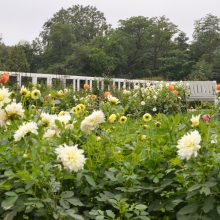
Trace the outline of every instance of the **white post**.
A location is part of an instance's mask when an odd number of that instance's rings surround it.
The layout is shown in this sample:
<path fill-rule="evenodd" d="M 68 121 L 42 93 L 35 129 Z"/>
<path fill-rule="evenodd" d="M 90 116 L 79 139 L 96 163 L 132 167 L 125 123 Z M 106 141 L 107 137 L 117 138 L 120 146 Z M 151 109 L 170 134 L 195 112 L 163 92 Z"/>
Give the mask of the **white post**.
<path fill-rule="evenodd" d="M 76 81 L 77 80 L 73 79 L 73 89 L 75 92 L 76 88 Z"/>
<path fill-rule="evenodd" d="M 47 86 L 52 86 L 52 77 L 47 77 Z"/>
<path fill-rule="evenodd" d="M 120 90 L 121 86 L 121 81 L 119 79 L 118 84 L 118 90 Z"/>
<path fill-rule="evenodd" d="M 90 90 L 92 90 L 92 82 L 94 81 L 90 80 L 89 81 Z"/>
<path fill-rule="evenodd" d="M 101 83 L 101 89 L 104 90 L 104 80 L 102 80 Z"/>
<path fill-rule="evenodd" d="M 77 83 L 77 91 L 81 90 L 80 89 L 80 79 L 76 79 Z"/>
<path fill-rule="evenodd" d="M 63 85 L 65 89 L 66 87 L 66 78 L 63 78 Z"/>
<path fill-rule="evenodd" d="M 123 85 L 123 89 L 126 89 L 126 83 L 124 79 Z"/>
<path fill-rule="evenodd" d="M 37 77 L 38 76 L 34 75 L 32 77 L 32 82 L 35 86 L 37 83 Z"/>
<path fill-rule="evenodd" d="M 21 74 L 17 75 L 17 83 L 18 87 L 21 87 L 21 75 L 19 75 Z"/>
<path fill-rule="evenodd" d="M 112 84 L 113 87 L 113 91 L 115 88 L 115 80 L 113 80 L 113 86 Z"/>

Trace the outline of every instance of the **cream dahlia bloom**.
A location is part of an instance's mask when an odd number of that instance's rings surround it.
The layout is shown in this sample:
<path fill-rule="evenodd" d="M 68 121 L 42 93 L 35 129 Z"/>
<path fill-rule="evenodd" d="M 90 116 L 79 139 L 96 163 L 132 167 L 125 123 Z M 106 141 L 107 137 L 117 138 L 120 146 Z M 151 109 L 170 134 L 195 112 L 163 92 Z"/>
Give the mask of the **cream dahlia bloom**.
<path fill-rule="evenodd" d="M 5 105 L 3 104 L 7 104 L 11 102 L 10 96 L 11 94 L 11 92 L 9 92 L 8 88 L 3 87 L 1 88 L 0 89 L 0 108 L 3 106 Z"/>
<path fill-rule="evenodd" d="M 199 145 L 201 141 L 201 137 L 198 131 L 196 130 L 193 131 L 184 135 L 179 141 L 178 139 L 178 144 L 177 146 L 178 150 L 177 152 L 180 158 L 183 159 L 189 159 L 193 156 L 195 156 L 196 157 L 198 153 L 198 150 L 202 147 Z"/>
<path fill-rule="evenodd" d="M 109 102 L 113 104 L 118 104 L 119 103 L 119 99 L 110 95 L 110 96 L 107 97 Z"/>
<path fill-rule="evenodd" d="M 43 138 L 49 139 L 53 138 L 57 136 L 59 136 L 59 131 L 58 131 L 54 129 L 49 129 L 51 128 L 47 129 L 48 130 L 44 133 Z"/>
<path fill-rule="evenodd" d="M 24 115 L 24 110 L 21 103 L 17 103 L 13 102 L 13 103 L 7 105 L 5 109 L 6 112 L 8 117 L 10 118 L 16 116 L 23 117 Z"/>
<path fill-rule="evenodd" d="M 14 136 L 15 141 L 18 141 L 22 139 L 26 134 L 31 133 L 32 133 L 37 135 L 38 133 L 37 128 L 38 130 L 37 124 L 34 122 L 26 122 L 22 124 L 15 133 Z"/>
<path fill-rule="evenodd" d="M 6 123 L 8 118 L 6 113 L 5 110 L 1 109 L 0 110 L 0 127 L 3 127 Z"/>
<path fill-rule="evenodd" d="M 192 123 L 191 127 L 192 126 L 193 127 L 197 127 L 199 124 L 200 116 L 202 115 L 198 115 L 196 116 L 192 115 L 191 121 Z"/>
<path fill-rule="evenodd" d="M 88 133 L 89 133 L 96 128 L 99 124 L 104 122 L 105 121 L 105 117 L 104 113 L 100 110 L 99 111 L 95 111 L 90 115 L 85 118 L 81 123 L 80 127 L 83 132 Z"/>
<path fill-rule="evenodd" d="M 87 120 L 91 121 L 95 124 L 93 125 L 97 125 L 104 122 L 105 121 L 105 117 L 104 113 L 100 110 L 99 111 L 95 111 L 90 115 L 87 117 Z"/>
<path fill-rule="evenodd" d="M 88 120 L 84 119 L 81 123 L 80 128 L 83 132 L 88 134 L 89 133 L 96 128 L 93 122 L 92 122 Z"/>
<path fill-rule="evenodd" d="M 61 161 L 65 169 L 68 169 L 66 170 L 77 172 L 83 169 L 86 159 L 83 153 L 84 153 L 84 151 L 80 149 L 77 148 L 77 145 L 73 146 L 67 146 L 66 144 L 58 146 L 55 150 L 56 155 L 57 153 L 57 159 Z"/>
<path fill-rule="evenodd" d="M 57 119 L 57 115 L 51 114 L 50 114 L 43 112 L 40 117 L 41 117 L 40 123 L 47 127 L 55 127 L 55 120 Z"/>
<path fill-rule="evenodd" d="M 71 118 L 70 114 L 66 113 L 65 115 L 59 115 L 56 119 L 60 121 L 62 123 L 64 123 L 64 125 L 67 125 L 71 119 Z"/>

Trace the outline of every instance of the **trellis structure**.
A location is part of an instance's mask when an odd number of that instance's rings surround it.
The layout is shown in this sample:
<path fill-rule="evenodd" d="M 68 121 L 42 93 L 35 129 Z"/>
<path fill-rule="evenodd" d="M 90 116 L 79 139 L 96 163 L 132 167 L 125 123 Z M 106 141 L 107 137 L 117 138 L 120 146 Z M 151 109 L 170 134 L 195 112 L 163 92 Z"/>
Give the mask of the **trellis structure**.
<path fill-rule="evenodd" d="M 10 76 L 17 86 L 20 87 L 26 82 L 31 82 L 34 84 L 42 83 L 48 86 L 52 86 L 58 83 L 64 86 L 72 86 L 73 90 L 78 91 L 83 88 L 84 83 L 89 84 L 91 90 L 95 85 L 99 89 L 103 90 L 118 89 L 126 88 L 127 89 L 132 89 L 135 85 L 145 87 L 150 84 L 153 85 L 157 85 L 163 83 L 171 83 L 173 82 L 143 80 L 133 79 L 127 79 L 113 78 L 109 79 L 101 77 L 78 76 L 72 75 L 47 74 L 37 73 L 10 72 L 9 72 L 8 72 Z M 187 101 L 212 101 L 217 102 L 216 89 L 216 85 L 217 85 L 216 81 L 183 81 L 184 85 L 189 89 L 189 97 L 187 97 Z"/>

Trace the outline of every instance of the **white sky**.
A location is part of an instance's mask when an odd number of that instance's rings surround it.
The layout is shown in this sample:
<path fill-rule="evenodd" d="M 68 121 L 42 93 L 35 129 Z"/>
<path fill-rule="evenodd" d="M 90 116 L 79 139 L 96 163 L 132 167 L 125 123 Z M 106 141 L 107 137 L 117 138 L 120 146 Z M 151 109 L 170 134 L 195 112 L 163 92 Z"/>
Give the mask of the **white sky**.
<path fill-rule="evenodd" d="M 13 45 L 22 40 L 25 40 L 30 42 L 37 37 L 42 29 L 43 24 L 55 13 L 62 8 L 67 8 L 75 4 L 88 5 L 96 6 L 98 10 L 103 12 L 108 22 L 114 26 L 112 27 L 117 27 L 118 20 L 128 18 L 132 16 L 144 16 L 149 17 L 165 15 L 168 18 L 191 38 L 192 32 L 193 34 L 194 21 L 199 19 L 210 13 L 219 17 L 220 17 L 220 0 L 0 0 L 0 33 L 3 38 L 3 42 L 7 45 Z"/>

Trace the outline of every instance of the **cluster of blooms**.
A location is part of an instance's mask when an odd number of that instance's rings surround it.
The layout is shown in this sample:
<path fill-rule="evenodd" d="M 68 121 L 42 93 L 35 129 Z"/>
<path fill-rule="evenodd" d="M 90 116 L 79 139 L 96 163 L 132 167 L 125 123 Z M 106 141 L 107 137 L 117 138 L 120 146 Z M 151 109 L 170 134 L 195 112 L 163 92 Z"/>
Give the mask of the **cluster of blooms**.
<path fill-rule="evenodd" d="M 73 146 L 69 146 L 65 144 L 57 147 L 55 151 L 57 155 L 57 159 L 61 161 L 65 169 L 68 169 L 66 170 L 77 172 L 83 169 L 86 159 L 83 153 L 84 153 L 84 151 L 80 149 L 78 149 L 77 145 Z"/>
<path fill-rule="evenodd" d="M 43 137 L 48 139 L 53 137 L 55 136 L 59 136 L 60 131 L 58 127 L 56 125 L 56 120 L 63 124 L 67 129 L 71 129 L 74 127 L 74 123 L 72 122 L 70 114 L 67 112 L 62 111 L 57 115 L 55 114 L 41 113 L 39 124 L 45 126 L 46 128 L 46 132 L 45 132 Z"/>
<path fill-rule="evenodd" d="M 141 115 L 136 112 L 143 114 L 145 112 L 156 113 L 158 112 L 167 114 L 173 112 L 178 112 L 185 109 L 184 106 L 185 105 L 184 100 L 185 95 L 184 90 L 185 92 L 185 86 L 183 82 L 178 82 L 166 83 L 163 82 L 159 83 L 154 83 L 156 84 L 147 83 L 143 86 L 137 85 L 134 86 L 134 89 L 130 90 L 124 89 L 123 91 L 123 95 L 121 99 L 122 104 L 128 106 L 131 113 L 135 113 L 137 115 Z"/>
<path fill-rule="evenodd" d="M 118 118 L 116 114 L 111 114 L 108 118 L 109 123 L 114 123 L 117 119 Z M 118 120 L 119 122 L 119 123 L 123 124 L 126 123 L 127 119 L 127 117 L 125 116 L 120 116 Z"/>
<path fill-rule="evenodd" d="M 11 92 L 9 92 L 8 88 L 2 87 L 0 90 L 0 127 L 4 126 L 7 123 L 8 119 L 19 118 L 17 117 L 23 118 L 24 116 L 24 110 L 21 103 L 17 103 L 10 98 L 11 94 Z"/>
<path fill-rule="evenodd" d="M 84 104 L 78 104 L 78 105 L 72 108 L 71 111 L 74 115 L 78 115 L 82 114 L 85 110 L 86 108 Z"/>
<path fill-rule="evenodd" d="M 36 100 L 40 98 L 41 97 L 41 93 L 40 90 L 33 88 L 33 89 L 32 91 L 28 90 L 25 86 L 22 86 L 20 90 L 20 93 L 23 98 L 27 98 L 26 99 L 31 97 L 33 100 Z"/>
<path fill-rule="evenodd" d="M 60 122 L 66 128 L 73 128 L 73 123 L 71 119 L 71 115 L 67 112 L 61 111 L 58 115 L 42 112 L 38 124 L 35 121 L 23 122 L 14 133 L 14 141 L 17 142 L 23 139 L 29 134 L 33 134 L 38 135 L 38 126 L 42 125 L 46 127 L 46 130 L 42 138 L 51 138 L 55 136 L 59 136 L 60 131 L 57 125 L 56 120 Z M 61 161 L 65 169 L 72 171 L 77 172 L 83 169 L 86 160 L 83 150 L 78 149 L 77 146 L 68 146 L 64 144 L 57 147 L 55 151 L 57 155 L 57 159 Z M 9 119 L 19 118 L 19 119 L 24 117 L 24 110 L 21 103 L 17 103 L 11 99 L 11 93 L 8 88 L 2 87 L 0 90 L 0 127 L 5 125 Z M 35 89 L 31 91 L 23 86 L 20 91 L 20 93 L 23 99 L 31 98 L 35 100 L 40 98 L 41 94 L 39 90 Z M 96 111 L 87 119 L 94 124 L 92 126 L 96 126 L 104 121 L 104 115 L 101 111 Z M 77 113 L 83 112 L 85 110 L 85 106 L 82 103 L 76 106 Z M 3 78 L 1 75 L 0 79 L 3 84 L 6 82 L 6 76 L 3 75 Z M 62 96 L 63 92 L 59 91 L 58 93 Z M 28 154 L 24 154 L 25 158 Z"/>
<path fill-rule="evenodd" d="M 66 95 L 70 92 L 70 90 L 65 88 L 64 90 L 60 90 L 57 92 L 57 96 L 60 97 L 64 97 Z"/>
<path fill-rule="evenodd" d="M 105 117 L 104 113 L 100 110 L 99 111 L 95 111 L 90 115 L 88 116 L 81 122 L 80 129 L 84 132 L 88 134 L 89 133 L 96 128 L 97 128 L 97 126 L 105 121 Z"/>

